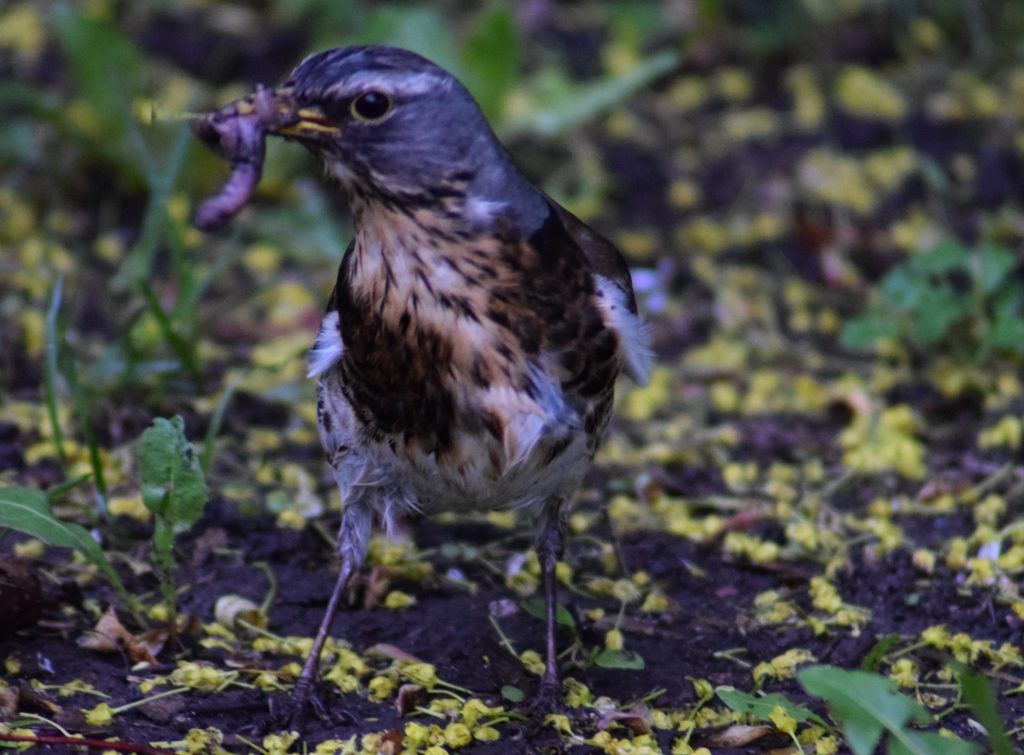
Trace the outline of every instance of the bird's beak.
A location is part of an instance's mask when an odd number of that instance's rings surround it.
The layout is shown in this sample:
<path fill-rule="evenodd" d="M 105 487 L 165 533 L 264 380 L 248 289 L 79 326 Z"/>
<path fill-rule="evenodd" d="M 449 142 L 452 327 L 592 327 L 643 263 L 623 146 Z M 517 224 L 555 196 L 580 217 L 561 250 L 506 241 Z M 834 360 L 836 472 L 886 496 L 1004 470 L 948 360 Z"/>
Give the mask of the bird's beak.
<path fill-rule="evenodd" d="M 255 118 L 259 129 L 266 134 L 308 141 L 316 141 L 340 133 L 340 129 L 316 106 L 303 105 L 296 97 L 293 88 L 285 86 L 274 89 L 259 88 L 252 94 L 231 103 L 217 111 L 202 116 L 196 130 L 205 141 L 212 141 L 203 136 L 203 130 L 214 132 L 208 126 L 227 121 Z"/>
<path fill-rule="evenodd" d="M 294 90 L 290 87 L 282 87 L 271 91 L 271 100 L 274 104 L 274 110 L 280 115 L 280 120 L 268 129 L 268 133 L 280 136 L 305 140 L 317 140 L 340 133 L 340 128 L 328 118 L 324 112 L 317 106 L 304 105 L 294 97 Z M 258 101 L 261 93 L 253 94 L 254 106 L 257 110 L 261 107 Z"/>

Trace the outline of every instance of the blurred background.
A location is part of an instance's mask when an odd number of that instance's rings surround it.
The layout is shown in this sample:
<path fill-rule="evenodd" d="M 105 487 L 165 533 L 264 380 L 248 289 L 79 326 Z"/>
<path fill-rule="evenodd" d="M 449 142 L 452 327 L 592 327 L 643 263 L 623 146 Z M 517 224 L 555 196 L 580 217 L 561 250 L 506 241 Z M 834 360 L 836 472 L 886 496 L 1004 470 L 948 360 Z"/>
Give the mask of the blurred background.
<path fill-rule="evenodd" d="M 91 474 L 97 510 L 143 515 L 124 449 L 156 415 L 184 414 L 190 437 L 205 438 L 204 459 L 221 495 L 310 516 L 331 496 L 305 462 L 319 457 L 304 358 L 351 231 L 340 195 L 323 183 L 311 158 L 295 145 L 273 142 L 257 197 L 226 233 L 209 237 L 190 227 L 192 209 L 224 180 L 228 169 L 190 136 L 186 114 L 214 107 L 282 77 L 308 53 L 345 44 L 384 42 L 414 49 L 453 71 L 471 89 L 529 177 L 618 244 L 630 261 L 662 364 L 650 389 L 625 392 L 621 416 L 645 428 L 606 450 L 609 459 L 676 464 L 694 460 L 673 444 L 711 416 L 832 411 L 830 428 L 858 430 L 838 447 L 844 464 L 924 476 L 924 448 L 894 418 L 878 438 L 868 431 L 907 395 L 982 417 L 1019 401 L 1018 371 L 1024 347 L 1020 253 L 1024 224 L 1019 201 L 1024 183 L 1024 4 L 954 0 L 667 0 L 663 2 L 363 3 L 328 0 L 11 2 L 0 4 L 0 479 L 46 487 L 78 474 Z"/>

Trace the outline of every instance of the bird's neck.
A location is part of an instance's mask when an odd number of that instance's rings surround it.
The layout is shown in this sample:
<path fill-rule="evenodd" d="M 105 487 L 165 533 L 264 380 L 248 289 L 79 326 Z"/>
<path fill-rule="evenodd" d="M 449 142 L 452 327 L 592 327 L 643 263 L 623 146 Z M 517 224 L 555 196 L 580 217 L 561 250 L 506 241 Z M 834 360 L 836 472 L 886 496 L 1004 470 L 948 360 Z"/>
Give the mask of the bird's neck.
<path fill-rule="evenodd" d="M 453 202 L 446 211 L 431 207 L 416 209 L 388 207 L 381 203 L 353 204 L 356 236 L 348 284 L 369 303 L 380 308 L 416 301 L 423 302 L 434 301 L 443 296 L 460 294 L 465 291 L 473 270 L 495 264 L 504 244 L 489 228 L 490 223 L 480 223 L 465 217 L 465 200 L 460 200 L 461 207 Z M 480 207 L 477 212 L 488 212 L 490 208 Z"/>

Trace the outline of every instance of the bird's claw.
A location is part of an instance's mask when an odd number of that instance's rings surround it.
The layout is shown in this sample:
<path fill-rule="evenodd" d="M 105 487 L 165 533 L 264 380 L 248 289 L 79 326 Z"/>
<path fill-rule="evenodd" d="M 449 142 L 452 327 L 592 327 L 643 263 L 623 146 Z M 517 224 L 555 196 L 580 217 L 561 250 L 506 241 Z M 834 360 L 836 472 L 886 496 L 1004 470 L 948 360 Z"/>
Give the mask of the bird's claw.
<path fill-rule="evenodd" d="M 310 712 L 317 720 L 326 721 L 329 717 L 326 706 L 315 692 L 310 691 L 304 695 L 293 694 L 283 702 L 276 703 L 272 698 L 269 702 L 270 711 L 260 727 L 260 732 L 265 735 L 274 732 L 288 732 L 293 731 L 302 734 L 310 717 Z"/>
<path fill-rule="evenodd" d="M 523 705 L 523 712 L 531 719 L 542 723 L 548 714 L 563 712 L 567 708 L 561 693 L 561 684 L 556 680 L 542 680 L 532 698 Z"/>

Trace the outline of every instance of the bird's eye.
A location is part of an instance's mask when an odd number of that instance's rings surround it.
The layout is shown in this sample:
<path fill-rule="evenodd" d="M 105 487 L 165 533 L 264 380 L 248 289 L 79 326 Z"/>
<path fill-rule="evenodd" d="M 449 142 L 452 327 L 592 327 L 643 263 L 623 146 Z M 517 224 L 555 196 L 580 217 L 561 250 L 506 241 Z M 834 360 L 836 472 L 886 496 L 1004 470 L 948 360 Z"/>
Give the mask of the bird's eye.
<path fill-rule="evenodd" d="M 360 95 L 352 101 L 351 109 L 352 113 L 357 119 L 365 121 L 374 121 L 382 118 L 391 110 L 392 102 L 389 96 L 379 91 L 371 90 Z"/>

